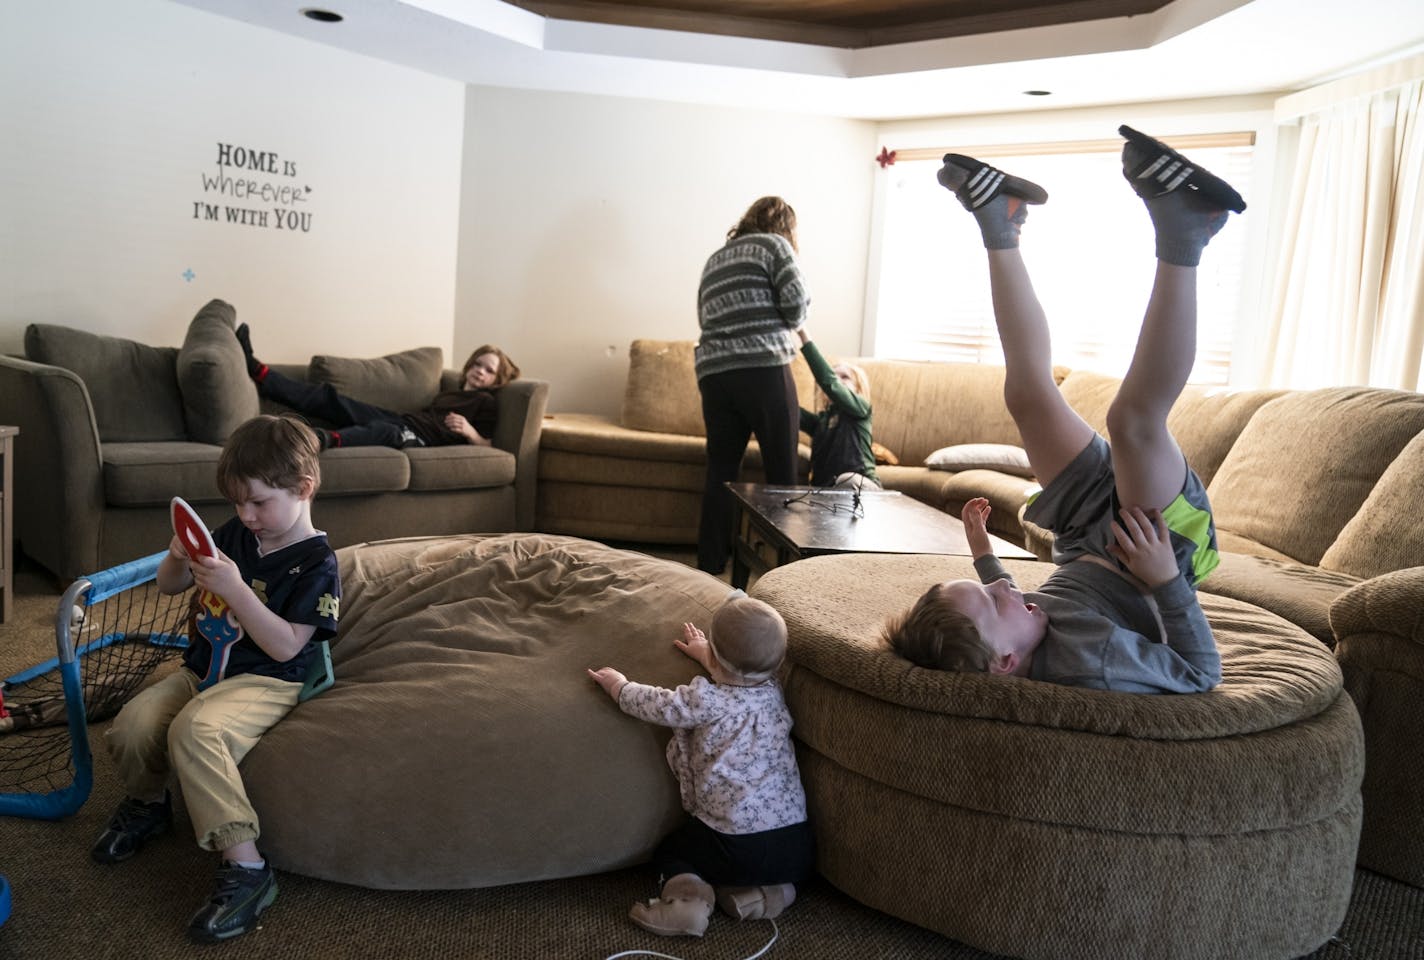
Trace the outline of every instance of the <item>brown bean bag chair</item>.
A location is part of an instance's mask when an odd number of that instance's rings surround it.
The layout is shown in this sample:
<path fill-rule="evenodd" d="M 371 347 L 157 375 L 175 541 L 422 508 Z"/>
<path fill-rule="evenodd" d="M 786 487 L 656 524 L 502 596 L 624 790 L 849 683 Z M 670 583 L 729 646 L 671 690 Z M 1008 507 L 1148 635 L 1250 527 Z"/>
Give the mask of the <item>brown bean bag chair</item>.
<path fill-rule="evenodd" d="M 1145 695 L 1074 689 L 1018 678 L 948 673 L 918 668 L 876 643 L 882 623 L 939 580 L 975 576 L 969 558 L 853 555 L 809 559 L 774 570 L 759 580 L 751 593 L 778 608 L 788 622 L 791 671 L 786 688 L 822 875 L 857 900 L 982 949 L 1032 960 L 1119 958 L 1295 957 L 1312 951 L 1336 932 L 1348 906 L 1360 827 L 1364 748 L 1360 721 L 1332 653 L 1296 625 L 1237 600 L 1201 595 L 1223 657 L 1223 681 L 1214 691 L 1193 695 Z M 1052 565 L 1014 560 L 1005 564 L 1026 591 L 1043 581 Z"/>
<path fill-rule="evenodd" d="M 700 668 L 672 646 L 685 620 L 707 627 L 712 611 L 728 596 L 727 584 L 683 565 L 572 538 L 540 535 L 502 535 L 386 541 L 338 550 L 343 589 L 340 637 L 331 646 L 337 683 L 274 726 L 242 763 L 243 777 L 261 819 L 261 849 L 279 869 L 368 887 L 412 889 L 477 887 L 595 873 L 642 862 L 682 816 L 675 782 L 663 756 L 668 732 L 628 717 L 585 675 L 585 667 L 611 665 L 642 681 L 672 686 L 689 681 Z"/>

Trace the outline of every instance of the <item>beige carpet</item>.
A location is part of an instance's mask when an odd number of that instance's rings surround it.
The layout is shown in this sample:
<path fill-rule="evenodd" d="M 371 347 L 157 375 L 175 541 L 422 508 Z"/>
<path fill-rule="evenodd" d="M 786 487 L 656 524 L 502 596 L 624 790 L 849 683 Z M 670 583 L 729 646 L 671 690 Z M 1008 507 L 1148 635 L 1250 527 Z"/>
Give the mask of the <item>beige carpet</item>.
<path fill-rule="evenodd" d="M 181 805 L 174 833 L 156 839 L 130 863 L 103 868 L 88 861 L 88 849 L 120 794 L 118 785 L 98 743 L 101 725 L 90 731 L 97 755 L 93 796 L 76 816 L 54 823 L 0 817 L 0 871 L 12 886 L 13 914 L 0 931 L 0 957 L 33 960 L 168 958 L 223 955 L 224 960 L 322 960 L 326 958 L 604 958 L 624 950 L 649 950 L 694 960 L 749 957 L 773 936 L 770 922 L 738 923 L 718 914 L 704 939 L 669 941 L 647 935 L 625 920 L 630 902 L 654 894 L 654 877 L 645 869 L 492 889 L 433 892 L 372 891 L 279 872 L 280 895 L 257 932 L 221 947 L 198 948 L 185 941 L 184 926 L 209 889 L 215 862 L 194 845 Z M 929 960 L 995 960 L 986 954 L 856 904 L 823 881 L 815 881 L 780 921 L 780 939 L 765 956 L 822 960 Z M 1337 938 L 1311 955 L 1312 960 L 1424 960 L 1424 891 L 1360 870 L 1347 919 Z M 9 622 L 0 627 L 0 678 L 53 655 L 53 623 L 60 590 L 43 574 L 22 564 L 16 583 L 17 601 Z M 651 547 L 649 551 L 686 562 L 692 553 Z M 1222 944 L 1221 956 L 1235 956 L 1232 944 Z"/>

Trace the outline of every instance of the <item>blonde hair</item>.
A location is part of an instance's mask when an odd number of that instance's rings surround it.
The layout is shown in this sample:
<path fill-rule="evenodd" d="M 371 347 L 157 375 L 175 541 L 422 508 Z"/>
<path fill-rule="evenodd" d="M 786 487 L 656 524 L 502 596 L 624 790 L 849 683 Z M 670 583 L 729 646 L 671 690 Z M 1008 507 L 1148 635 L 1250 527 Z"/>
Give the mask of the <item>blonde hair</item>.
<path fill-rule="evenodd" d="M 518 378 L 521 373 L 520 369 L 502 349 L 493 345 L 486 344 L 478 347 L 470 354 L 461 370 L 462 377 L 466 374 L 480 356 L 487 354 L 495 355 L 499 360 L 499 365 L 494 381 L 489 389 L 497 389 Z"/>
<path fill-rule="evenodd" d="M 257 480 L 271 487 L 298 493 L 304 480 L 310 479 L 312 496 L 320 486 L 320 444 L 316 433 L 305 423 L 293 416 L 260 415 L 243 423 L 227 438 L 217 463 L 216 482 L 224 497 L 235 503 L 247 496 L 250 481 Z"/>
<path fill-rule="evenodd" d="M 871 403 L 871 388 L 869 376 L 863 368 L 855 364 L 844 362 L 835 364 L 832 368 L 833 372 L 843 369 L 849 373 L 851 381 L 850 387 L 853 392 L 865 399 L 867 403 Z M 821 391 L 818 403 L 822 409 L 829 403 L 829 398 L 824 391 Z"/>
<path fill-rule="evenodd" d="M 717 609 L 712 620 L 709 642 L 717 662 L 744 680 L 761 681 L 773 676 L 784 659 L 787 642 L 787 628 L 780 614 L 763 601 L 741 596 L 729 600 Z"/>
<path fill-rule="evenodd" d="M 881 640 L 887 647 L 916 665 L 927 668 L 961 672 L 988 673 L 993 654 L 973 620 L 953 606 L 942 589 L 945 584 L 936 584 L 919 597 L 910 610 L 888 620 L 882 631 Z"/>
<path fill-rule="evenodd" d="M 767 233 L 779 235 L 788 241 L 794 250 L 798 250 L 796 235 L 796 215 L 793 208 L 784 200 L 777 196 L 765 196 L 753 202 L 738 222 L 728 231 L 726 239 L 731 240 L 737 237 L 753 233 Z"/>

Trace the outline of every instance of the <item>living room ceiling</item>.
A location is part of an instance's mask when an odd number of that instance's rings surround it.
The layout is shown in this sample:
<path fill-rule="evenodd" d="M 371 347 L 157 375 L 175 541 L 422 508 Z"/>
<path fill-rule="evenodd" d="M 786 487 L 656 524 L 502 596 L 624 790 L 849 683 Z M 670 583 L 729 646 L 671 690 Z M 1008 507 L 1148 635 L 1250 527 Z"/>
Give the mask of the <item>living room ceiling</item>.
<path fill-rule="evenodd" d="M 467 83 L 644 98 L 870 119 L 991 113 L 1290 91 L 1424 49 L 1424 3 L 1414 0 L 1126 0 L 516 0 L 173 0 L 184 5 Z M 340 14 L 341 22 L 318 22 L 301 14 L 314 6 Z"/>

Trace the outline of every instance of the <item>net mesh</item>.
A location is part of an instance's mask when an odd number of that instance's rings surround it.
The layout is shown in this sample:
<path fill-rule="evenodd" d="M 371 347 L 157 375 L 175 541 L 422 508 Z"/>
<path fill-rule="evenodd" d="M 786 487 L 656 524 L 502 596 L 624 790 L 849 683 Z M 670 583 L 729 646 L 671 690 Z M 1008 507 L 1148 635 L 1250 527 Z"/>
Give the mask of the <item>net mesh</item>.
<path fill-rule="evenodd" d="M 0 685 L 6 717 L 0 719 L 0 795 L 51 793 L 72 783 L 76 775 L 73 736 L 85 735 L 82 723 L 70 715 L 61 663 L 67 659 L 66 648 L 74 651 L 85 720 L 95 721 L 111 717 L 165 661 L 177 658 L 187 642 L 188 594 L 165 596 L 150 580 L 102 591 L 85 581 L 65 595 L 56 624 L 58 657 L 10 677 Z"/>

